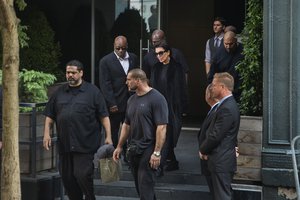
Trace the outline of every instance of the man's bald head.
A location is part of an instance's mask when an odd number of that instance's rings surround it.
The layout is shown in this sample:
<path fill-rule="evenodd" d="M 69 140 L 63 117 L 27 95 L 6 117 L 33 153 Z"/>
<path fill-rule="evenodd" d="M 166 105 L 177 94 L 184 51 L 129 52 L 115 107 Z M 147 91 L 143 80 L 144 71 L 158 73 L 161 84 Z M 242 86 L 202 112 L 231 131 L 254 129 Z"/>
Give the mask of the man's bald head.
<path fill-rule="evenodd" d="M 165 35 L 164 31 L 157 29 L 158 30 L 154 30 L 152 34 L 151 41 L 152 39 L 152 44 L 154 47 L 159 44 L 162 40 L 165 40 Z"/>
<path fill-rule="evenodd" d="M 117 36 L 114 41 L 114 43 L 123 42 L 121 43 L 126 43 L 127 45 L 127 38 L 126 37 L 121 35 L 122 36 Z"/>
<path fill-rule="evenodd" d="M 226 50 L 226 51 L 231 52 L 235 50 L 237 45 L 237 40 L 236 35 L 235 33 L 231 31 L 227 31 L 224 35 L 224 46 Z"/>
<path fill-rule="evenodd" d="M 233 31 L 231 32 L 237 33 L 237 30 L 235 26 L 229 25 L 230 26 L 226 26 L 224 30 L 224 34 L 225 33 L 229 31 Z"/>
<path fill-rule="evenodd" d="M 227 31 L 224 35 L 224 40 L 225 38 L 236 39 L 236 34 L 232 31 Z"/>
<path fill-rule="evenodd" d="M 126 37 L 124 36 L 117 36 L 114 41 L 114 50 L 117 55 L 122 58 L 124 58 L 125 57 L 128 46 Z"/>

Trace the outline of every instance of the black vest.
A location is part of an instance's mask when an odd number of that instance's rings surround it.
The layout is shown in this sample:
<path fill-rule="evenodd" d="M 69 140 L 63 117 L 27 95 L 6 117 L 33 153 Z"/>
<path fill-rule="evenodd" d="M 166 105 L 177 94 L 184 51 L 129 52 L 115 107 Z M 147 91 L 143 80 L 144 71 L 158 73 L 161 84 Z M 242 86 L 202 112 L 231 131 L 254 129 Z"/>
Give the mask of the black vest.
<path fill-rule="evenodd" d="M 216 53 L 219 48 L 220 48 L 223 43 L 223 37 L 222 40 L 220 42 L 220 46 L 219 47 L 215 46 L 214 47 L 215 37 L 213 37 L 209 39 L 209 46 L 211 54 L 211 61 L 212 59 Z"/>

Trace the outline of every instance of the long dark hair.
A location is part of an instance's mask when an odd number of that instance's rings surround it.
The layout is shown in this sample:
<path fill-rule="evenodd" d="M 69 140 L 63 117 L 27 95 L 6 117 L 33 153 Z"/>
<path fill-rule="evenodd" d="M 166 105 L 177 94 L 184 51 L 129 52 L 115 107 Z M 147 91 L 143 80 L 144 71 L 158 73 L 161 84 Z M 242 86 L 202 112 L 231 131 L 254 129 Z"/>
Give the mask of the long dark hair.
<path fill-rule="evenodd" d="M 166 41 L 167 40 L 163 40 L 155 46 L 155 49 L 161 47 L 159 48 L 163 48 L 165 51 L 169 51 L 170 53 L 170 58 L 172 54 L 171 49 L 171 48 Z"/>

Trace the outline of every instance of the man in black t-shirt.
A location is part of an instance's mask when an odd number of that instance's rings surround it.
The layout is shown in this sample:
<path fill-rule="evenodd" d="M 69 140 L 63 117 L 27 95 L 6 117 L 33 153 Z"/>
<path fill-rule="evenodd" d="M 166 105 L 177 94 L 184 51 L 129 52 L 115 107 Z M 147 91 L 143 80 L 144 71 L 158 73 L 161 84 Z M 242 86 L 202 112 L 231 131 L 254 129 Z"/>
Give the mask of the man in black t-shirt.
<path fill-rule="evenodd" d="M 60 170 L 61 177 L 69 199 L 83 199 L 84 194 L 86 200 L 95 200 L 93 185 L 93 176 L 94 168 L 93 163 L 94 155 L 101 143 L 101 132 L 99 124 L 100 120 L 104 127 L 106 135 L 106 139 L 105 143 L 112 144 L 110 125 L 107 108 L 103 96 L 98 88 L 82 79 L 83 73 L 83 65 L 78 60 L 72 60 L 66 64 L 66 76 L 68 83 L 57 89 L 48 102 L 44 114 L 46 115 L 43 145 L 48 151 L 51 146 L 51 140 L 50 133 L 54 122 L 56 123 L 58 138 Z"/>
<path fill-rule="evenodd" d="M 156 171 L 160 165 L 161 159 L 161 150 L 164 144 L 166 136 L 166 129 L 168 121 L 168 108 L 166 100 L 163 95 L 156 90 L 148 86 L 148 81 L 145 72 L 140 69 L 133 69 L 128 73 L 126 82 L 129 89 L 137 92 L 129 98 L 127 105 L 127 109 L 124 122 L 122 126 L 119 142 L 113 156 L 114 160 L 118 160 L 122 151 L 122 146 L 128 138 L 129 142 L 128 159 L 135 182 L 136 189 L 139 195 L 140 199 L 151 200 L 156 199 L 154 191 L 154 187 L 155 183 L 154 178 Z"/>

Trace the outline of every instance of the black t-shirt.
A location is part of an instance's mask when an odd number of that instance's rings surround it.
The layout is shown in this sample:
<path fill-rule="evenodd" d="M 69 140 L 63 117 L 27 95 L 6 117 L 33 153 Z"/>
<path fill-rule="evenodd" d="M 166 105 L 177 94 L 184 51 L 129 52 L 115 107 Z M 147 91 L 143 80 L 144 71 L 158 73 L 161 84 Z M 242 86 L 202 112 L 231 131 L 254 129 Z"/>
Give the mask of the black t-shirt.
<path fill-rule="evenodd" d="M 66 152 L 75 152 L 90 153 L 94 152 L 99 148 L 101 140 L 100 127 L 100 118 L 108 116 L 108 113 L 103 95 L 97 87 L 84 81 L 81 86 L 77 88 L 71 88 L 66 84 L 60 87 L 52 96 L 47 104 L 44 114 L 55 121 L 59 140 L 59 149 L 61 153 Z"/>
<path fill-rule="evenodd" d="M 166 100 L 157 90 L 153 89 L 141 97 L 135 94 L 128 99 L 127 110 L 125 120 L 126 124 L 130 125 L 130 131 L 129 142 L 137 144 L 141 149 L 145 149 L 151 145 L 155 145 L 156 133 L 156 129 L 158 125 L 168 124 L 168 108 Z"/>
<path fill-rule="evenodd" d="M 165 97 L 167 97 L 168 91 L 168 74 L 169 64 L 164 65 L 163 63 L 161 66 L 161 69 L 159 75 L 158 73 L 157 82 L 160 84 L 156 84 L 156 88 L 154 89 L 156 89 Z"/>

